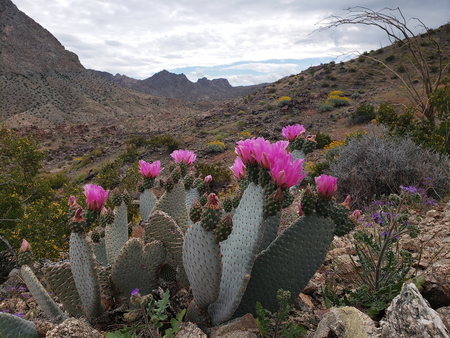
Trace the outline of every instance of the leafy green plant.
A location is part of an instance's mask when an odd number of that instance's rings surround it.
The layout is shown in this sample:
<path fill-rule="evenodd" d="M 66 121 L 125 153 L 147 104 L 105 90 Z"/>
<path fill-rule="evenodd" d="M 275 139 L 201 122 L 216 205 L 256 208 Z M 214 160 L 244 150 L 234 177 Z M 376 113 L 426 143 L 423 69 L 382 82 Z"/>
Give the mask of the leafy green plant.
<path fill-rule="evenodd" d="M 296 325 L 292 322 L 286 322 L 289 316 L 289 313 L 293 310 L 294 306 L 288 304 L 291 297 L 290 292 L 280 289 L 277 293 L 277 299 L 279 303 L 279 310 L 275 313 L 273 313 L 268 310 L 263 308 L 259 302 L 256 303 L 256 310 L 257 318 L 256 320 L 261 336 L 265 338 L 276 338 L 281 337 L 290 338 L 299 337 L 308 331 L 301 325 Z M 274 327 L 272 328 L 270 324 L 271 318 L 274 322 Z"/>
<path fill-rule="evenodd" d="M 349 116 L 352 118 L 352 122 L 355 123 L 366 123 L 376 118 L 376 115 L 375 108 L 372 104 L 363 103 Z"/>
<path fill-rule="evenodd" d="M 332 142 L 331 136 L 325 133 L 318 131 L 316 134 L 317 149 L 323 149 L 324 147 Z"/>
<path fill-rule="evenodd" d="M 210 142 L 207 144 L 206 151 L 209 152 L 221 152 L 225 151 L 226 147 L 224 143 L 218 140 L 217 140 Z"/>

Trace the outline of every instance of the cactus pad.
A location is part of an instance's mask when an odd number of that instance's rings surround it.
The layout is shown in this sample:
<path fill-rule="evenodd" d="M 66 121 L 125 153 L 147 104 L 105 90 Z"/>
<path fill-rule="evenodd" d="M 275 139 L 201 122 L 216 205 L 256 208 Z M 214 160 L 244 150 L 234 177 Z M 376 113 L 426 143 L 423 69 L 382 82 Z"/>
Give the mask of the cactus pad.
<path fill-rule="evenodd" d="M 184 267 L 189 280 L 196 303 L 199 308 L 206 310 L 209 304 L 213 303 L 219 297 L 219 288 L 221 277 L 221 271 L 222 267 L 220 249 L 215 239 L 214 233 L 206 230 L 197 222 L 190 227 L 186 233 L 183 248 L 183 257 Z"/>
<path fill-rule="evenodd" d="M 154 289 L 158 287 L 158 271 L 160 266 L 164 263 L 166 255 L 166 251 L 161 242 L 157 241 L 144 245 L 142 240 L 137 238 L 131 238 L 121 249 L 112 268 L 111 277 L 114 283 L 120 290 L 123 295 L 129 299 L 131 293 L 134 289 L 139 288 L 142 295 L 150 293 Z"/>
<path fill-rule="evenodd" d="M 75 317 L 82 315 L 80 298 L 76 288 L 69 261 L 65 261 L 49 264 L 45 264 L 43 271 L 49 290 L 57 296 L 59 300 L 64 306 L 67 312 L 71 315 Z"/>
<path fill-rule="evenodd" d="M 139 207 L 140 209 L 140 214 L 143 221 L 147 221 L 148 218 L 157 200 L 155 196 L 151 190 L 147 189 L 146 188 L 142 194 L 141 192 L 140 199 Z"/>
<path fill-rule="evenodd" d="M 119 251 L 123 245 L 127 242 L 128 238 L 128 229 L 127 206 L 123 201 L 120 206 L 114 208 L 115 216 L 114 221 L 111 225 L 107 225 L 105 231 L 105 236 L 106 252 L 109 264 L 113 264 Z"/>
<path fill-rule="evenodd" d="M 240 203 L 233 217 L 233 230 L 227 240 L 221 242 L 221 246 L 223 269 L 219 297 L 215 303 L 211 304 L 208 310 L 213 324 L 224 322 L 231 318 L 239 305 L 241 299 L 250 278 L 251 271 L 264 233 L 264 229 L 261 225 L 263 222 L 263 207 L 264 198 L 263 187 L 250 183 L 243 195 Z"/>
<path fill-rule="evenodd" d="M 28 266 L 25 265 L 20 268 L 21 275 L 26 284 L 28 289 L 37 303 L 44 312 L 55 321 L 59 323 L 67 319 L 67 317 L 49 295 L 45 289 Z"/>
<path fill-rule="evenodd" d="M 27 320 L 11 314 L 0 312 L 0 337 L 6 337 L 35 338 L 39 337 L 38 331 L 34 322 Z"/>
<path fill-rule="evenodd" d="M 248 313 L 254 313 L 256 300 L 260 302 L 263 307 L 271 311 L 276 311 L 279 306 L 276 296 L 278 289 L 287 290 L 291 292 L 292 297 L 296 297 L 303 289 L 314 274 L 324 261 L 328 249 L 333 237 L 333 222 L 314 213 L 313 215 L 300 217 L 289 227 L 265 250 L 260 253 L 253 267 L 251 278 L 239 308 L 234 315 L 238 316 Z"/>

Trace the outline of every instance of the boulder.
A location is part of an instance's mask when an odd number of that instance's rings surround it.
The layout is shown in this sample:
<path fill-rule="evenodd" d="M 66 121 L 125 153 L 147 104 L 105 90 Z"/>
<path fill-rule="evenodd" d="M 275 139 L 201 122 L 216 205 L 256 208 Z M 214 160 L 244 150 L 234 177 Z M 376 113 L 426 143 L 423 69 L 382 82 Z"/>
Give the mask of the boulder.
<path fill-rule="evenodd" d="M 207 338 L 207 335 L 196 325 L 190 322 L 185 322 L 187 323 L 180 323 L 179 327 L 180 329 L 175 336 L 177 338 Z"/>
<path fill-rule="evenodd" d="M 251 314 L 247 314 L 224 324 L 216 328 L 211 329 L 210 338 L 257 338 L 259 331 L 257 324 L 255 320 Z"/>
<path fill-rule="evenodd" d="M 340 308 L 331 308 L 325 315 L 318 325 L 314 338 L 326 338 L 330 337 L 343 338 L 376 338 L 380 337 L 379 329 L 375 325 L 370 317 L 357 309 L 353 307 L 342 307 Z"/>
<path fill-rule="evenodd" d="M 428 303 L 422 296 L 415 285 L 405 283 L 399 295 L 395 297 L 391 304 L 386 311 L 385 317 L 380 321 L 381 333 L 381 338 L 389 338 L 393 337 L 400 338 L 450 338 L 449 332 L 438 313 L 430 307 Z"/>

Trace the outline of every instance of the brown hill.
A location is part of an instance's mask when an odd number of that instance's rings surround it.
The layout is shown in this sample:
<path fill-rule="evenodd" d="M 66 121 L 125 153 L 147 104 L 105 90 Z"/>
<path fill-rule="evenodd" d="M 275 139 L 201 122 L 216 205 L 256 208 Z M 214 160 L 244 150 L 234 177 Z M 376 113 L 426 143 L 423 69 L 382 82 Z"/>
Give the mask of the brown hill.
<path fill-rule="evenodd" d="M 157 98 L 130 90 L 111 82 L 91 71 L 85 69 L 80 63 L 77 56 L 63 47 L 50 33 L 22 12 L 9 0 L 0 0 L 0 122 L 16 128 L 29 125 L 37 127 L 47 128 L 63 124 L 83 124 L 97 122 L 103 125 L 124 124 L 138 130 L 156 130 L 166 125 L 168 116 L 174 125 L 181 122 L 184 117 L 195 113 L 190 104 L 177 100 Z M 147 123 L 142 123 L 143 118 L 147 118 Z"/>
<path fill-rule="evenodd" d="M 190 101 L 207 100 L 219 100 L 239 98 L 250 94 L 256 90 L 262 88 L 267 84 L 263 84 L 248 86 L 240 86 L 234 87 L 225 79 L 217 79 L 209 80 L 205 77 L 200 79 L 195 83 L 191 81 L 183 74 L 176 74 L 163 70 L 146 79 L 142 80 L 133 79 L 124 75 L 117 74 L 113 75 L 107 72 L 95 71 L 98 74 L 120 85 L 144 93 L 160 97 L 168 97 Z"/>

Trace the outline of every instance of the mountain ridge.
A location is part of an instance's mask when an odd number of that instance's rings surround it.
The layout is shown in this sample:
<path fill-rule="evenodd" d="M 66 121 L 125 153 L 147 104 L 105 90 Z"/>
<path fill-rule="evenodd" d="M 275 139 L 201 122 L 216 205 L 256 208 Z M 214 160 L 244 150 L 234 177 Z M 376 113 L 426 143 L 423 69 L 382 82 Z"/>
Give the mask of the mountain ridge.
<path fill-rule="evenodd" d="M 176 74 L 163 70 L 155 74 L 148 78 L 141 80 L 131 78 L 125 75 L 118 74 L 114 75 L 110 73 L 102 71 L 92 70 L 92 71 L 105 78 L 122 86 L 147 94 L 160 97 L 167 97 L 180 99 L 189 101 L 208 100 L 218 100 L 231 99 L 245 96 L 267 85 L 266 83 L 248 86 L 231 86 L 228 80 L 223 78 L 209 80 L 205 77 L 198 79 L 196 83 L 191 81 L 183 74 Z"/>

